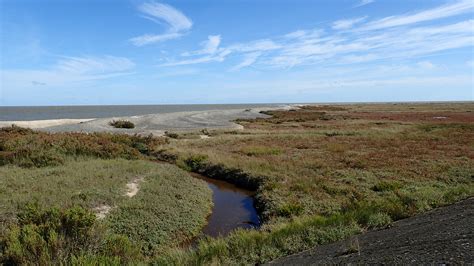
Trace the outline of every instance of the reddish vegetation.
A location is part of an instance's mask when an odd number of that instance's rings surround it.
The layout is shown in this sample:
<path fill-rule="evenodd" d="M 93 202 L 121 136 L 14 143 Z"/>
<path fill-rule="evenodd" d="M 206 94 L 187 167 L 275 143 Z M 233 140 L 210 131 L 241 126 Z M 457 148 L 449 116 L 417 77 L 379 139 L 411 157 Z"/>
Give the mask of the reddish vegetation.
<path fill-rule="evenodd" d="M 60 133 L 52 134 L 16 127 L 0 128 L 0 165 L 9 164 L 14 164 L 26 167 L 37 166 L 57 165 L 63 163 L 66 156 L 91 156 L 99 158 L 117 158 L 136 159 L 147 153 L 158 145 L 166 143 L 167 139 L 163 138 L 144 137 L 136 135 L 132 136 L 121 134 L 97 133 L 92 134 L 74 133 Z"/>
<path fill-rule="evenodd" d="M 474 113 L 466 112 L 354 112 L 347 115 L 350 118 L 354 119 L 377 120 L 385 120 L 405 122 L 419 122 L 442 123 L 474 123 Z"/>

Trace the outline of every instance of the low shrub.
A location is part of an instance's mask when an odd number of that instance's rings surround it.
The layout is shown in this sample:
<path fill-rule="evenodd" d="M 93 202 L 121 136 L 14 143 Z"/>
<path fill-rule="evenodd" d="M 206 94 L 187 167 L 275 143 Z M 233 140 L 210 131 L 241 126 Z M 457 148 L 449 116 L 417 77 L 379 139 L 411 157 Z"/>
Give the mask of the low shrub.
<path fill-rule="evenodd" d="M 117 128 L 131 129 L 135 128 L 135 124 L 130 121 L 126 120 L 114 120 L 110 122 L 109 125 L 114 127 Z"/>
<path fill-rule="evenodd" d="M 197 154 L 198 155 L 193 155 L 189 157 L 184 161 L 186 165 L 187 166 L 189 167 L 191 171 L 197 172 L 201 168 L 203 163 L 208 159 L 208 157 L 207 155 L 203 155 Z"/>
<path fill-rule="evenodd" d="M 145 136 L 120 134 L 100 133 L 87 134 L 81 133 L 55 133 L 53 134 L 14 127 L 0 128 L 0 165 L 12 164 L 24 167 L 39 167 L 60 165 L 63 164 L 67 157 L 80 157 L 84 156 L 108 159 L 114 158 L 135 159 L 141 158 L 143 154 L 148 155 L 159 146 L 168 143 L 167 138 L 156 138 L 151 135 Z"/>
<path fill-rule="evenodd" d="M 32 263 L 42 265 L 67 263 L 69 261 L 84 261 L 84 258 L 93 256 L 101 257 L 107 261 L 113 261 L 124 263 L 140 257 L 138 251 L 126 237 L 116 235 L 106 236 L 105 231 L 95 223 L 96 219 L 94 213 L 79 206 L 75 206 L 63 210 L 53 207 L 44 209 L 36 203 L 27 203 L 18 214 L 16 223 L 10 225 L 0 240 L 0 264 L 13 265 L 19 265 Z M 82 256 L 78 254 L 87 254 L 87 256 Z"/>
<path fill-rule="evenodd" d="M 376 212 L 378 213 L 371 214 L 368 218 L 367 223 L 368 228 L 381 228 L 385 227 L 391 223 L 392 221 L 391 217 L 388 214 L 380 212 Z"/>
<path fill-rule="evenodd" d="M 165 136 L 169 137 L 170 138 L 177 139 L 179 138 L 179 134 L 173 132 L 165 131 Z"/>
<path fill-rule="evenodd" d="M 301 205 L 297 204 L 287 203 L 289 204 L 284 205 L 278 209 L 278 210 L 277 214 L 284 217 L 290 217 L 294 216 L 299 215 L 303 212 L 303 208 Z"/>

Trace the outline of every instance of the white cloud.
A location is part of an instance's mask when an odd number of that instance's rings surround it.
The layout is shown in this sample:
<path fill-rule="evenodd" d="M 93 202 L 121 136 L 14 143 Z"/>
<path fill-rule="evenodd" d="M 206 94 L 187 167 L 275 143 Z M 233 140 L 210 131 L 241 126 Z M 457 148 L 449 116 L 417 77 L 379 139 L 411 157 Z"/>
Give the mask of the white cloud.
<path fill-rule="evenodd" d="M 336 30 L 344 30 L 352 28 L 354 25 L 363 21 L 366 20 L 367 16 L 365 16 L 363 17 L 356 18 L 352 19 L 340 20 L 334 22 L 332 28 Z"/>
<path fill-rule="evenodd" d="M 87 56 L 83 57 L 63 57 L 49 68 L 43 69 L 17 70 L 2 70 L 2 81 L 12 87 L 25 87 L 41 85 L 46 86 L 62 86 L 73 83 L 95 80 L 105 79 L 130 74 L 130 71 L 135 67 L 135 63 L 128 59 L 123 57 L 107 56 Z"/>
<path fill-rule="evenodd" d="M 358 3 L 353 7 L 359 7 L 367 5 L 372 3 L 376 1 L 374 0 L 360 0 L 359 3 Z"/>
<path fill-rule="evenodd" d="M 298 30 L 293 32 L 292 32 L 285 35 L 284 37 L 291 39 L 296 38 L 300 38 L 306 35 L 307 33 L 306 31 L 302 30 Z"/>
<path fill-rule="evenodd" d="M 255 53 L 250 53 L 245 55 L 244 58 L 244 60 L 239 64 L 235 66 L 230 70 L 232 71 L 236 71 L 241 69 L 242 68 L 247 67 L 255 63 L 258 57 L 262 55 L 261 54 L 260 52 L 253 52 Z"/>
<path fill-rule="evenodd" d="M 181 56 L 202 56 L 197 58 L 180 60 L 172 60 L 160 66 L 170 66 L 185 65 L 214 62 L 223 62 L 226 58 L 226 57 L 232 53 L 246 54 L 248 56 L 253 55 L 255 61 L 258 56 L 254 56 L 258 53 L 280 49 L 282 47 L 271 40 L 263 39 L 245 43 L 240 43 L 225 47 L 219 48 L 221 38 L 219 34 L 216 36 L 209 36 L 206 42 L 202 43 L 203 49 L 196 51 L 182 53 Z M 249 59 L 243 61 L 250 62 L 250 57 Z"/>
<path fill-rule="evenodd" d="M 221 42 L 221 36 L 219 35 L 209 35 L 207 40 L 200 44 L 204 47 L 200 50 L 191 52 L 186 52 L 181 55 L 183 56 L 201 55 L 204 54 L 212 54 L 216 53 Z"/>
<path fill-rule="evenodd" d="M 412 14 L 408 14 L 396 16 L 392 16 L 381 19 L 368 23 L 362 30 L 374 30 L 406 25 L 412 24 L 420 22 L 444 18 L 461 14 L 465 13 L 472 12 L 474 7 L 474 1 L 470 0 L 460 0 L 462 1 L 457 1 L 431 9 L 426 10 L 416 13 Z"/>
<path fill-rule="evenodd" d="M 427 61 L 422 61 L 417 63 L 417 66 L 423 69 L 432 70 L 430 69 L 435 69 L 436 67 L 437 66 L 432 63 L 433 62 Z"/>
<path fill-rule="evenodd" d="M 366 54 L 362 55 L 350 55 L 342 57 L 341 62 L 344 63 L 348 64 L 357 63 L 361 63 L 375 60 L 379 58 L 379 57 L 373 54 Z"/>
<path fill-rule="evenodd" d="M 234 51 L 248 53 L 246 52 L 267 51 L 273 50 L 277 49 L 280 49 L 282 46 L 278 44 L 271 40 L 266 39 L 262 39 L 262 40 L 253 41 L 246 43 L 241 43 L 229 46 L 227 49 Z"/>
<path fill-rule="evenodd" d="M 222 46 L 220 35 L 209 36 L 207 40 L 201 44 L 203 48 L 193 52 L 182 53 L 182 56 L 195 56 L 195 58 L 179 58 L 173 59 L 162 65 L 183 65 L 216 62 L 223 62 L 231 53 L 234 58 L 240 58 L 242 62 L 231 69 L 236 70 L 252 65 L 257 64 L 262 67 L 283 69 L 298 66 L 312 65 L 325 66 L 347 64 L 353 64 L 391 59 L 411 59 L 433 54 L 452 49 L 474 46 L 474 20 L 457 21 L 442 25 L 438 23 L 427 26 L 414 26 L 406 27 L 407 23 L 427 18 L 431 13 L 431 19 L 435 19 L 465 12 L 468 5 L 464 1 L 451 4 L 439 6 L 413 15 L 392 16 L 370 22 L 364 22 L 368 18 L 364 17 L 334 22 L 331 26 L 336 30 L 327 32 L 321 29 L 302 29 L 272 38 L 262 39 Z M 426 61 L 418 65 L 430 68 Z M 382 25 L 387 28 L 383 31 L 378 30 Z M 353 27 L 354 30 L 339 30 Z M 364 28 L 364 30 L 356 30 L 355 27 Z"/>
<path fill-rule="evenodd" d="M 208 36 L 208 41 L 204 43 L 204 47 L 202 51 L 202 53 L 213 54 L 217 51 L 217 47 L 218 48 L 221 41 L 221 36 L 219 35 L 212 35 Z"/>
<path fill-rule="evenodd" d="M 147 45 L 148 44 L 160 42 L 169 40 L 176 39 L 182 36 L 182 34 L 178 33 L 169 33 L 165 34 L 147 34 L 132 38 L 130 40 L 134 45 L 139 46 Z"/>
<path fill-rule="evenodd" d="M 139 6 L 138 9 L 143 15 L 144 17 L 153 21 L 157 23 L 164 24 L 168 27 L 165 33 L 161 34 L 146 34 L 136 37 L 129 39 L 134 45 L 139 46 L 165 41 L 178 38 L 182 36 L 185 32 L 191 29 L 193 24 L 191 20 L 187 17 L 180 11 L 169 5 L 164 4 L 155 2 L 148 2 L 150 3 L 145 3 Z"/>
<path fill-rule="evenodd" d="M 169 5 L 153 2 L 149 3 L 145 3 L 139 6 L 138 10 L 149 17 L 150 19 L 159 21 L 160 22 L 162 21 L 169 25 L 171 32 L 176 32 L 185 31 L 191 29 L 193 22 L 180 11 L 176 9 Z"/>
<path fill-rule="evenodd" d="M 225 60 L 226 56 L 227 56 L 232 52 L 228 50 L 222 50 L 222 51 L 216 54 L 211 55 L 207 55 L 202 57 L 190 59 L 180 60 L 174 61 L 170 61 L 166 63 L 161 64 L 160 66 L 172 66 L 189 65 L 202 63 L 215 62 L 221 62 Z"/>
<path fill-rule="evenodd" d="M 466 65 L 470 67 L 474 68 L 474 60 L 470 60 L 466 62 Z"/>
<path fill-rule="evenodd" d="M 112 73 L 126 71 L 131 69 L 135 67 L 135 64 L 130 60 L 126 58 L 110 56 L 94 57 L 86 56 L 88 57 L 65 57 L 57 62 L 57 64 L 52 68 L 56 71 L 67 73 L 82 74 L 94 74 Z"/>

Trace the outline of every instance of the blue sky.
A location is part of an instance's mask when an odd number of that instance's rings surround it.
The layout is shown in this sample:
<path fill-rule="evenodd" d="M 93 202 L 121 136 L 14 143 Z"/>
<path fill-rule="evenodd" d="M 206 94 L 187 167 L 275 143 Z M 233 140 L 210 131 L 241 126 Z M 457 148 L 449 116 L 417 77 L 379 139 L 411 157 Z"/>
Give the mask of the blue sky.
<path fill-rule="evenodd" d="M 423 0 L 311 0 L 262 0 L 194 1 L 84 0 L 0 0 L 1 43 L 0 62 L 0 105 L 153 104 L 224 103 L 301 102 L 412 101 L 474 100 L 474 0 L 435 1 Z"/>

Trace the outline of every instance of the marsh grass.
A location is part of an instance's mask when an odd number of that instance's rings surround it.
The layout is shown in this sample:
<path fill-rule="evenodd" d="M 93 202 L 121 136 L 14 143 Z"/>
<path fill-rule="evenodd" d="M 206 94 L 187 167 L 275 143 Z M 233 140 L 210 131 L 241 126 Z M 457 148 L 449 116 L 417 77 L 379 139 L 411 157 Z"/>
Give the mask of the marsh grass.
<path fill-rule="evenodd" d="M 193 178 L 176 166 L 159 164 L 143 160 L 131 160 L 117 159 L 109 160 L 84 158 L 75 160 L 68 160 L 63 165 L 38 168 L 23 168 L 12 165 L 0 167 L 0 185 L 2 192 L 0 197 L 1 231 L 5 231 L 10 224 L 15 223 L 15 218 L 24 206 L 31 202 L 35 202 L 40 206 L 53 206 L 59 210 L 65 209 L 73 206 L 79 206 L 91 211 L 102 205 L 111 206 L 112 210 L 101 223 L 107 232 L 123 235 L 144 255 L 149 255 L 171 246 L 175 246 L 197 235 L 206 222 L 206 218 L 211 208 L 211 192 L 204 182 Z M 138 177 L 142 178 L 139 192 L 132 198 L 125 196 L 126 190 L 126 184 Z M 106 254 L 117 253 L 112 250 Z"/>
<path fill-rule="evenodd" d="M 470 104 L 388 105 L 362 105 L 309 107 L 294 111 L 277 111 L 267 112 L 273 117 L 266 119 L 238 120 L 246 128 L 244 133 L 235 134 L 215 133 L 213 137 L 205 142 L 199 141 L 174 142 L 161 148 L 161 153 L 172 155 L 174 162 L 183 168 L 249 188 L 249 179 L 257 191 L 256 197 L 257 207 L 264 219 L 265 225 L 263 231 L 237 232 L 226 238 L 204 241 L 197 251 L 172 253 L 158 261 L 163 262 L 198 264 L 257 264 L 326 242 L 300 238 L 297 228 L 317 231 L 321 233 L 333 230 L 332 226 L 315 223 L 313 227 L 305 223 L 300 227 L 302 219 L 342 219 L 347 222 L 337 230 L 347 229 L 349 235 L 359 231 L 385 227 L 393 221 L 412 216 L 424 211 L 455 202 L 474 195 L 474 185 L 472 180 L 474 151 L 474 120 L 467 114 L 474 106 Z M 431 119 L 439 114 L 452 118 L 444 121 Z"/>
<path fill-rule="evenodd" d="M 261 146 L 252 146 L 248 147 L 244 147 L 239 151 L 242 153 L 248 156 L 257 156 L 274 155 L 278 155 L 282 153 L 282 150 L 278 148 Z"/>
<path fill-rule="evenodd" d="M 13 126 L 0 129 L 0 165 L 14 164 L 23 167 L 39 167 L 59 165 L 63 164 L 68 158 L 85 157 L 83 156 L 109 159 L 113 158 L 136 159 L 142 158 L 150 151 L 167 142 L 166 138 L 155 138 L 151 136 L 131 136 L 123 134 L 97 133 L 90 134 L 76 133 L 57 133 L 53 134 L 25 129 Z"/>

